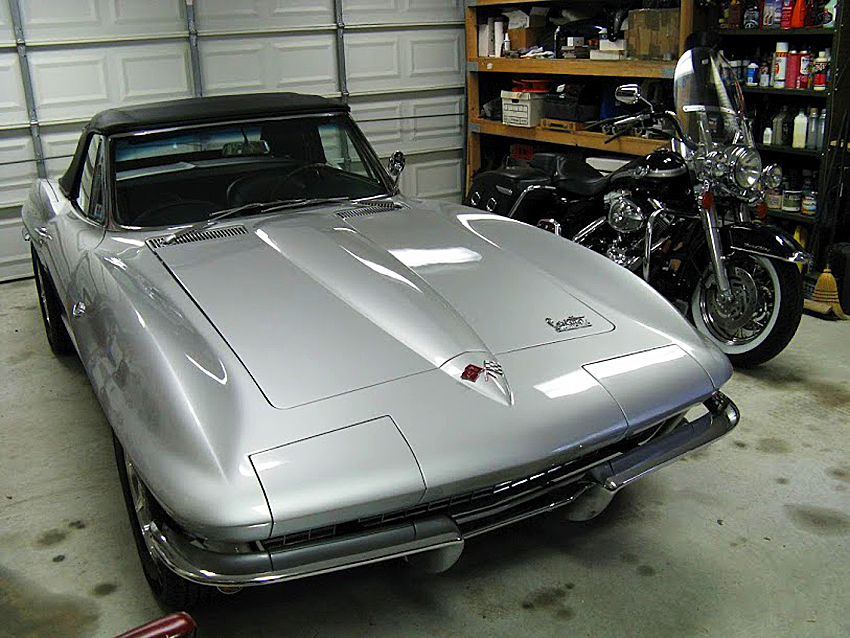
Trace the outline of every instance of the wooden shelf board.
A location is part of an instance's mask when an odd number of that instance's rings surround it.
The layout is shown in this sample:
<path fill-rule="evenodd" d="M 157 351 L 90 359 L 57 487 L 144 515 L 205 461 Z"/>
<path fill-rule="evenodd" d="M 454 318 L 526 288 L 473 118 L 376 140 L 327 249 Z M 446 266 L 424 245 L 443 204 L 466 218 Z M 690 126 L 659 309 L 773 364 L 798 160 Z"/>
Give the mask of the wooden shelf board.
<path fill-rule="evenodd" d="M 793 89 L 766 87 L 742 86 L 743 93 L 769 94 L 771 95 L 797 97 L 816 98 L 825 98 L 829 95 L 829 90 L 817 91 L 810 89 Z"/>
<path fill-rule="evenodd" d="M 822 155 L 822 151 L 818 150 L 794 148 L 794 147 L 779 145 L 768 145 L 757 143 L 756 146 L 759 151 L 765 152 L 812 157 L 819 157 Z"/>
<path fill-rule="evenodd" d="M 489 72 L 564 75 L 606 76 L 612 77 L 673 78 L 675 69 L 675 63 L 662 61 L 626 59 L 617 61 L 572 59 L 532 59 L 485 57 L 483 58 L 470 58 L 470 71 Z"/>
<path fill-rule="evenodd" d="M 541 0 L 475 0 L 475 2 L 469 4 L 469 6 L 476 7 L 491 6 L 525 4 L 539 4 Z"/>
<path fill-rule="evenodd" d="M 795 213 L 778 210 L 767 210 L 767 216 L 806 224 L 815 225 L 815 215 L 806 215 L 799 213 Z"/>
<path fill-rule="evenodd" d="M 820 35 L 832 37 L 835 29 L 828 29 L 820 27 L 805 27 L 803 28 L 788 28 L 790 29 L 774 28 L 742 29 L 719 29 L 718 31 L 721 36 L 769 36 L 773 37 L 780 36 L 816 36 Z"/>
<path fill-rule="evenodd" d="M 644 155 L 649 153 L 660 146 L 665 146 L 668 142 L 664 140 L 653 140 L 642 138 L 625 136 L 606 144 L 610 136 L 603 133 L 588 131 L 567 132 L 536 127 L 530 128 L 505 125 L 500 122 L 479 118 L 470 118 L 470 132 L 516 138 L 526 140 L 589 148 L 597 150 L 635 155 Z"/>

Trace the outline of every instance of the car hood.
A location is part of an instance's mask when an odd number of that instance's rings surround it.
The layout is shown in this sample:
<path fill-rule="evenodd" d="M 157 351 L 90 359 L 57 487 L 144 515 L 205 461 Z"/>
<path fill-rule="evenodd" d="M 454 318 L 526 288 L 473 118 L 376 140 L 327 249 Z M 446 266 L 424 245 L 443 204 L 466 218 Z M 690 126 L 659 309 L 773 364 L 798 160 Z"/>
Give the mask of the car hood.
<path fill-rule="evenodd" d="M 182 243 L 148 243 L 234 351 L 274 407 L 290 408 L 438 368 L 453 376 L 467 364 L 461 354 L 473 352 L 476 360 L 497 360 L 499 355 L 534 346 L 574 339 L 614 330 L 615 325 L 592 308 L 569 284 L 541 270 L 517 252 L 506 251 L 471 228 L 426 206 L 407 205 L 395 208 L 377 207 L 356 211 L 334 208 L 232 221 L 180 239 Z"/>

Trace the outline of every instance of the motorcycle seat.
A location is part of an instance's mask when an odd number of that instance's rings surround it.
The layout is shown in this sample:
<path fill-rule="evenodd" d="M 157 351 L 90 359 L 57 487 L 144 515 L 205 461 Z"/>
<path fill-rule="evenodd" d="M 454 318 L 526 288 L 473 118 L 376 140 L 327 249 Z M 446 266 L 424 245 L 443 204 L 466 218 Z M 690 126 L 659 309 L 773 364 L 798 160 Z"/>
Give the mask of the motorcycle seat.
<path fill-rule="evenodd" d="M 549 175 L 553 185 L 560 191 L 582 197 L 592 197 L 601 193 L 609 186 L 610 176 L 605 176 L 582 160 L 569 157 L 559 153 L 538 153 L 530 160 L 530 165 L 543 170 Z"/>

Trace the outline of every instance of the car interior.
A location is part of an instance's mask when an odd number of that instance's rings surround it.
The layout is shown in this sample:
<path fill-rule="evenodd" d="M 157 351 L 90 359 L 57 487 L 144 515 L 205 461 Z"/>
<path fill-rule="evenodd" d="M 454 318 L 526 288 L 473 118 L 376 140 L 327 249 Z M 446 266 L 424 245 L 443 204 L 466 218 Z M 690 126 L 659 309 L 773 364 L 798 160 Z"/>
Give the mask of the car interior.
<path fill-rule="evenodd" d="M 356 198 L 378 195 L 386 191 L 373 169 L 363 162 L 342 126 L 326 127 L 321 135 L 319 121 L 303 119 L 294 123 L 290 120 L 265 122 L 249 130 L 257 139 L 249 139 L 246 130 L 240 128 L 244 141 L 228 142 L 201 150 L 189 149 L 184 153 L 164 153 L 124 159 L 120 150 L 116 162 L 116 202 L 115 221 L 124 226 L 154 227 L 189 224 L 205 219 L 217 211 L 256 202 L 342 196 Z M 167 136 L 160 136 L 156 143 L 167 142 Z"/>

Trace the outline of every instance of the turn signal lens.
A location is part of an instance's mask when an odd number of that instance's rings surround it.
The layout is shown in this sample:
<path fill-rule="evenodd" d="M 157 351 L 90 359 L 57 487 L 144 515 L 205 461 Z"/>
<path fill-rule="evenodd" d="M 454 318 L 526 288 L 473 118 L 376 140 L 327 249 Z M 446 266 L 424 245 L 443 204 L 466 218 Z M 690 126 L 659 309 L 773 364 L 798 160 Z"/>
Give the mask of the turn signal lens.
<path fill-rule="evenodd" d="M 756 217 L 759 219 L 764 219 L 767 214 L 767 206 L 765 201 L 760 201 L 756 208 Z"/>
<path fill-rule="evenodd" d="M 714 196 L 712 191 L 706 191 L 702 196 L 702 205 L 704 209 L 709 210 L 713 207 L 714 203 Z"/>

